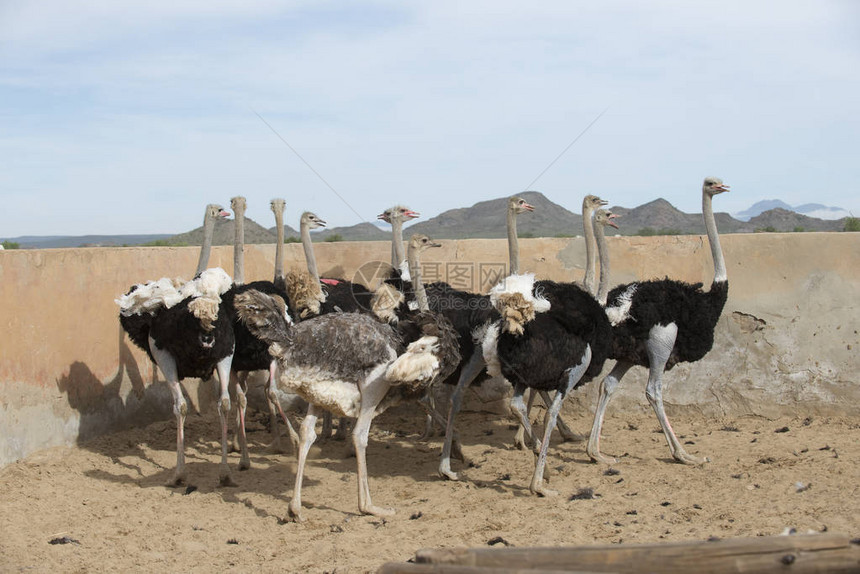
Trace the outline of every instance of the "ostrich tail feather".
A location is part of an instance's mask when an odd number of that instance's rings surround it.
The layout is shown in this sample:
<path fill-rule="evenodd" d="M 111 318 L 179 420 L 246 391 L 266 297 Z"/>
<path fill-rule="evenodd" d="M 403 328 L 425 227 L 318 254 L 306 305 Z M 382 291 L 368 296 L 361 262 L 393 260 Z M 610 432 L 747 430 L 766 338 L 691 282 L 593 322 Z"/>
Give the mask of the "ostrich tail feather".
<path fill-rule="evenodd" d="M 268 343 L 273 354 L 281 355 L 272 350 L 276 347 L 281 351 L 287 345 L 289 332 L 286 304 L 281 296 L 264 294 L 253 289 L 237 294 L 233 301 L 238 317 L 256 337 Z"/>

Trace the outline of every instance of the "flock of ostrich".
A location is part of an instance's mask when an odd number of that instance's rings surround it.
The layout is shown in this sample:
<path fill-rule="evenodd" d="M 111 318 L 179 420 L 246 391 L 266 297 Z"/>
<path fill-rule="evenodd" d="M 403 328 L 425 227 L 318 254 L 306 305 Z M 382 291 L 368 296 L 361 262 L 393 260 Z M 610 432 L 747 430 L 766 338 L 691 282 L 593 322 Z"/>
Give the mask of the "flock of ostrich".
<path fill-rule="evenodd" d="M 446 430 L 438 472 L 444 478 L 457 480 L 450 458 L 464 460 L 454 422 L 469 384 L 501 376 L 514 388 L 510 406 L 520 425 L 515 442 L 537 454 L 529 491 L 542 497 L 556 494 L 543 483 L 551 434 L 557 426 L 564 437 L 572 434 L 559 415 L 568 393 L 598 376 L 607 360 L 615 360 L 614 368 L 599 382 L 599 398 L 585 452 L 594 462 L 615 462 L 600 452 L 601 428 L 609 401 L 632 366 L 648 368 L 646 395 L 659 421 L 673 457 L 683 464 L 706 462 L 687 453 L 676 436 L 663 408 L 662 376 L 677 363 L 700 360 L 713 346 L 715 328 L 729 293 L 726 269 L 712 209 L 712 196 L 730 190 L 719 178 L 707 177 L 702 186 L 703 215 L 714 265 L 714 278 L 710 287 L 667 279 L 639 281 L 609 288 L 610 261 L 604 227 L 618 227 L 604 200 L 590 194 L 584 198 L 582 208 L 587 267 L 582 283 L 549 281 L 519 271 L 516 216 L 535 209 L 519 196 L 510 198 L 506 212 L 511 273 L 485 294 L 457 290 L 445 282 L 422 283 L 420 254 L 440 245 L 424 234 L 411 235 L 404 254 L 403 224 L 419 214 L 399 205 L 378 215 L 392 226 L 392 264 L 384 282 L 371 288 L 339 278 L 320 278 L 309 231 L 326 223 L 310 211 L 303 214 L 299 225 L 308 271 L 283 272 L 284 199 L 271 200 L 278 236 L 273 280 L 244 283 L 244 197 L 232 198 L 236 235 L 233 279 L 221 268 L 207 268 L 215 222 L 231 215 L 218 205 L 207 205 L 199 263 L 192 281 L 164 279 L 137 284 L 118 299 L 122 329 L 158 365 L 171 392 L 177 428 L 176 465 L 170 484 L 186 481 L 184 424 L 188 408 L 179 382 L 186 377 L 209 379 L 215 371 L 220 385 L 218 408 L 221 430 L 220 483 L 235 485 L 228 461 L 230 417 L 235 409 L 235 437 L 240 453 L 239 470 L 251 466 L 245 429 L 247 378 L 251 371 L 268 370 L 267 390 L 274 446 L 280 447 L 282 421 L 297 452 L 298 462 L 289 514 L 302 521 L 301 487 L 309 450 L 317 437 L 316 424 L 322 414 L 324 428 L 331 429 L 331 415 L 340 417 L 339 433 L 351 422 L 358 477 L 359 512 L 388 517 L 395 510 L 372 504 L 365 458 L 371 421 L 389 407 L 404 401 L 417 401 L 427 413 L 427 431 L 435 424 Z M 307 410 L 297 432 L 278 401 L 279 388 L 307 401 Z M 538 394 L 547 405 L 542 437 L 534 432 L 528 414 Z M 447 406 L 435 403 L 434 387 L 447 384 L 451 390 Z"/>

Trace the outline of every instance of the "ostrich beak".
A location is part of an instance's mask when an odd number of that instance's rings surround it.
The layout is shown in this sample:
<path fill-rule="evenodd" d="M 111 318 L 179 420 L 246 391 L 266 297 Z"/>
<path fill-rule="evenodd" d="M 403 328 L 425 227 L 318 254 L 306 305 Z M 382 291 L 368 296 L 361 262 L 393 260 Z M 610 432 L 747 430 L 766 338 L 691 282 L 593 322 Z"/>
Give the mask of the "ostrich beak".
<path fill-rule="evenodd" d="M 408 210 L 406 213 L 406 216 L 411 219 L 420 217 L 420 213 L 412 210 Z"/>
<path fill-rule="evenodd" d="M 598 202 L 601 206 L 605 206 L 608 205 L 609 202 L 608 201 L 603 199 L 599 199 Z"/>
<path fill-rule="evenodd" d="M 320 225 L 318 226 L 325 227 L 326 227 L 326 223 L 324 220 L 318 219 L 317 218 L 316 223 Z"/>
<path fill-rule="evenodd" d="M 227 211 L 222 209 L 218 214 L 219 217 L 226 218 L 230 216 L 231 215 L 230 212 Z"/>
<path fill-rule="evenodd" d="M 527 203 L 523 203 L 522 206 L 525 210 L 530 211 L 534 211 L 534 209 L 535 209 L 533 205 Z"/>
<path fill-rule="evenodd" d="M 442 244 L 434 241 L 429 244 L 429 247 L 442 247 Z"/>
<path fill-rule="evenodd" d="M 716 188 L 723 192 L 729 192 L 730 190 L 730 186 L 725 184 L 721 184 Z"/>
<path fill-rule="evenodd" d="M 621 217 L 620 215 L 613 213 L 608 214 L 608 219 L 607 224 L 616 229 L 619 229 L 618 225 L 612 220 Z"/>
<path fill-rule="evenodd" d="M 388 222 L 388 218 L 387 213 L 383 212 L 377 216 L 377 219 L 382 220 Z"/>

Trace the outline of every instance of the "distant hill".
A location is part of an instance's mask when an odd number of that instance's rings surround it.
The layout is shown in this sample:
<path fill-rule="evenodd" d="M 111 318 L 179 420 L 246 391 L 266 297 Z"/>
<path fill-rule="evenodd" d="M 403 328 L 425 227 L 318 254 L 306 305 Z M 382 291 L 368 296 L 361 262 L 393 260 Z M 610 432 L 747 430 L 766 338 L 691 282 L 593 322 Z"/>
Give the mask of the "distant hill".
<path fill-rule="evenodd" d="M 843 231 L 845 224 L 844 219 L 836 220 L 824 220 L 810 217 L 780 208 L 776 208 L 765 212 L 749 220 L 748 224 L 753 226 L 754 230 L 764 230 L 773 229 L 779 231 L 792 231 L 796 230 L 813 231 Z"/>
<path fill-rule="evenodd" d="M 841 219 L 850 215 L 848 211 L 842 208 L 827 206 L 817 203 L 808 203 L 792 207 L 792 206 L 778 199 L 760 201 L 754 204 L 749 208 L 736 214 L 735 217 L 742 221 L 748 221 L 752 218 L 774 209 L 780 209 L 793 212 L 810 217 L 828 220 L 834 220 Z"/>
<path fill-rule="evenodd" d="M 137 245 L 165 239 L 171 236 L 166 234 L 142 234 L 138 235 L 96 235 L 74 236 L 25 236 L 7 239 L 18 244 L 23 249 L 69 248 L 86 247 L 108 247 Z"/>
<path fill-rule="evenodd" d="M 471 206 L 449 210 L 429 219 L 418 221 L 404 230 L 406 238 L 413 233 L 423 233 L 438 239 L 481 238 L 502 238 L 506 236 L 506 210 L 508 197 L 479 202 Z M 764 206 L 773 205 L 744 221 L 723 212 L 715 213 L 719 233 L 749 233 L 757 231 L 842 231 L 845 226 L 845 219 L 824 219 L 810 216 L 778 206 L 787 204 L 778 200 L 757 203 L 743 213 L 750 213 Z M 610 209 L 620 216 L 618 235 L 654 234 L 705 234 L 701 213 L 685 214 L 662 197 L 634 208 L 615 206 Z M 518 218 L 518 232 L 521 237 L 543 237 L 574 236 L 582 234 L 582 216 L 550 200 L 540 192 L 530 191 L 519 194 L 536 208 L 534 212 L 523 214 Z M 156 241 L 168 245 L 201 245 L 203 236 L 202 226 L 178 235 L 50 236 L 28 236 L 0 239 L 19 243 L 22 248 L 39 248 L 138 245 Z M 375 224 L 363 222 L 352 226 L 337 227 L 311 233 L 314 241 L 323 241 L 336 235 L 345 241 L 373 240 L 390 241 L 391 233 Z M 276 241 L 275 228 L 266 229 L 252 220 L 245 218 L 245 242 L 249 244 L 270 244 Z M 233 245 L 234 220 L 216 221 L 213 245 Z M 804 204 L 803 208 L 817 211 L 838 209 L 815 204 Z M 299 233 L 293 227 L 285 226 L 285 238 L 299 238 Z M 582 198 L 576 198 L 575 203 L 577 207 Z"/>
<path fill-rule="evenodd" d="M 245 244 L 271 244 L 277 241 L 276 234 L 263 227 L 251 219 L 245 217 Z M 216 221 L 213 236 L 213 245 L 234 245 L 235 223 L 233 219 Z M 201 226 L 190 231 L 167 238 L 164 243 L 171 245 L 201 245 L 203 238 L 203 227 Z M 299 234 L 293 230 L 293 234 L 297 236 Z"/>
<path fill-rule="evenodd" d="M 336 235 L 340 236 L 342 240 L 349 241 L 366 241 L 383 240 L 390 241 L 391 237 L 391 233 L 383 230 L 371 223 L 367 222 L 364 222 L 351 226 L 328 228 L 311 232 L 312 241 L 316 242 L 320 241 L 324 241 Z M 285 225 L 285 237 L 299 237 L 299 232 Z M 274 235 L 276 228 L 273 227 L 268 230 Z"/>
<path fill-rule="evenodd" d="M 509 197 L 505 197 L 477 203 L 470 207 L 450 210 L 428 220 L 415 223 L 408 228 L 408 233 L 423 233 L 435 239 L 470 238 L 506 238 L 506 211 Z M 569 236 L 582 234 L 582 217 L 551 201 L 540 192 L 528 191 L 517 194 L 536 207 L 534 212 L 521 214 L 516 222 L 519 236 Z"/>

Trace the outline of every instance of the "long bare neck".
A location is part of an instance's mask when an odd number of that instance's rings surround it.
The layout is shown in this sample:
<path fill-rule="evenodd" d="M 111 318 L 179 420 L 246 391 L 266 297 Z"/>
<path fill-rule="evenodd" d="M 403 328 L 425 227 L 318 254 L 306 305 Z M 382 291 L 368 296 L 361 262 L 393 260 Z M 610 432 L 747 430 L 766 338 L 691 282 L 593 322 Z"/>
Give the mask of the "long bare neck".
<path fill-rule="evenodd" d="M 303 220 L 300 226 L 300 233 L 308 271 L 315 283 L 318 284 L 320 280 L 311 238 L 309 225 Z"/>
<path fill-rule="evenodd" d="M 517 219 L 516 214 L 512 209 L 508 209 L 507 214 L 507 230 L 509 254 L 509 260 L 510 274 L 515 274 L 519 273 L 519 250 L 517 232 Z"/>
<path fill-rule="evenodd" d="M 583 284 L 588 292 L 594 296 L 596 292 L 596 276 L 595 268 L 597 264 L 598 255 L 595 242 L 595 229 L 593 221 L 593 216 L 594 208 L 590 206 L 585 206 L 582 213 L 586 252 L 586 266 Z"/>
<path fill-rule="evenodd" d="M 234 284 L 239 285 L 244 284 L 244 212 L 245 210 L 244 205 L 237 205 L 234 209 L 235 213 L 234 242 Z"/>
<path fill-rule="evenodd" d="M 725 262 L 720 243 L 712 206 L 712 196 L 707 193 L 703 193 L 703 198 L 702 202 L 703 210 L 703 217 L 714 263 L 714 282 L 723 282 L 727 281 L 727 275 Z"/>
<path fill-rule="evenodd" d="M 419 257 L 417 249 L 413 247 L 411 243 L 407 251 L 408 266 L 413 288 L 415 292 L 419 310 L 422 311 L 429 311 L 429 304 L 426 292 L 421 278 Z"/>
<path fill-rule="evenodd" d="M 593 226 L 597 252 L 600 264 L 599 281 L 596 297 L 601 306 L 605 307 L 607 300 L 609 288 L 609 282 L 610 268 L 608 248 L 606 242 L 604 230 L 602 225 Z"/>
<path fill-rule="evenodd" d="M 215 217 L 210 216 L 207 208 L 207 212 L 204 218 L 203 231 L 203 239 L 199 256 L 197 268 L 195 274 L 196 277 L 206 270 L 210 257 L 215 225 Z"/>
<path fill-rule="evenodd" d="M 392 221 L 392 265 L 395 269 L 399 269 L 405 258 L 403 250 L 403 238 L 402 234 L 403 226 L 403 222 L 399 217 L 395 217 Z"/>
<path fill-rule="evenodd" d="M 277 282 L 285 280 L 284 265 L 284 238 L 283 207 L 277 207 L 274 211 L 276 226 L 277 242 L 275 248 L 275 258 L 274 281 Z"/>

